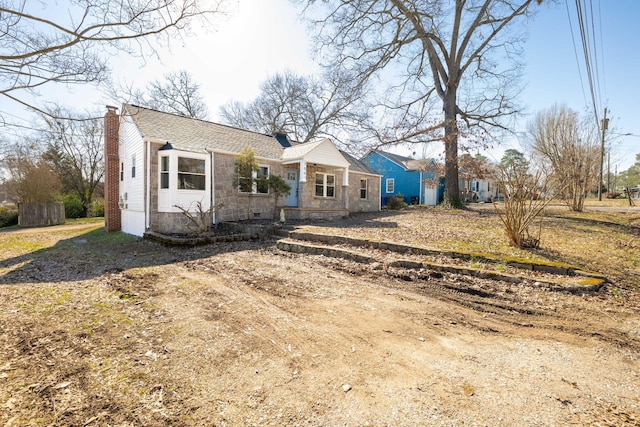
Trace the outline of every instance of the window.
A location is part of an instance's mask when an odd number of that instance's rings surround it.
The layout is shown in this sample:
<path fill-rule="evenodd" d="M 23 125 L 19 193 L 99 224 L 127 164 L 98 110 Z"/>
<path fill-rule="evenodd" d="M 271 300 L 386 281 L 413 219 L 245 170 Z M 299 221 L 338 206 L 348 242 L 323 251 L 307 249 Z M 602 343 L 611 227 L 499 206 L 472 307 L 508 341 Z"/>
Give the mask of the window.
<path fill-rule="evenodd" d="M 238 191 L 242 193 L 265 194 L 269 193 L 268 183 L 267 179 L 269 175 L 269 166 L 260 166 L 257 171 L 252 171 L 252 177 L 244 176 L 240 176 L 238 179 Z"/>
<path fill-rule="evenodd" d="M 182 157 L 178 157 L 178 189 L 191 190 L 205 190 L 206 185 L 205 164 L 205 160 Z"/>
<path fill-rule="evenodd" d="M 131 177 L 134 178 L 135 178 L 136 174 L 136 159 L 135 155 L 136 154 L 132 155 L 132 160 L 131 173 Z"/>
<path fill-rule="evenodd" d="M 395 185 L 394 178 L 389 178 L 387 179 L 386 180 L 386 193 L 394 193 L 395 191 Z"/>
<path fill-rule="evenodd" d="M 335 175 L 328 174 L 322 173 L 316 173 L 315 186 L 315 195 L 318 197 L 324 197 L 331 198 L 335 197 Z"/>
<path fill-rule="evenodd" d="M 169 187 L 169 157 L 167 156 L 162 156 L 161 159 L 160 185 L 161 190 L 162 189 L 168 189 Z"/>
<path fill-rule="evenodd" d="M 124 164 L 125 163 L 121 162 L 120 169 L 120 181 L 123 181 L 124 179 Z"/>
<path fill-rule="evenodd" d="M 238 171 L 238 191 L 242 193 L 251 193 L 252 191 L 252 182 L 251 177 L 248 176 L 248 172 L 247 171 L 247 175 L 243 175 L 241 171 L 239 169 Z"/>
<path fill-rule="evenodd" d="M 360 199 L 367 199 L 368 182 L 367 179 L 361 179 L 360 182 Z"/>
<path fill-rule="evenodd" d="M 267 179 L 269 175 L 269 167 L 267 166 L 264 167 L 260 166 L 256 174 L 256 180 L 255 192 L 262 194 L 268 194 L 269 192 L 268 182 Z"/>

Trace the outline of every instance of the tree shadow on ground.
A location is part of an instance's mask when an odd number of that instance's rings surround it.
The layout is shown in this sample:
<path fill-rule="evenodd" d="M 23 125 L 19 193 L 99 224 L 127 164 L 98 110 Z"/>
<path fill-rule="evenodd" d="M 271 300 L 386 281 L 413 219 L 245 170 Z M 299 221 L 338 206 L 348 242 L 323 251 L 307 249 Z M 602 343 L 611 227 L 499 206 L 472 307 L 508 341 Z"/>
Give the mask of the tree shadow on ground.
<path fill-rule="evenodd" d="M 217 243 L 190 247 L 170 247 L 120 232 L 108 233 L 100 228 L 59 241 L 53 246 L 40 249 L 0 261 L 0 271 L 7 269 L 0 277 L 0 284 L 82 281 L 99 277 L 107 273 L 114 273 L 133 268 L 142 268 L 204 258 L 222 253 L 255 249 L 264 246 L 265 242 L 253 241 L 244 241 Z"/>
<path fill-rule="evenodd" d="M 398 228 L 398 222 L 388 221 L 384 219 L 407 213 L 400 210 L 382 210 L 384 211 L 352 213 L 349 217 L 345 218 L 326 220 L 288 220 L 285 224 L 285 228 L 292 229 L 299 226 L 307 226 L 335 228 Z"/>

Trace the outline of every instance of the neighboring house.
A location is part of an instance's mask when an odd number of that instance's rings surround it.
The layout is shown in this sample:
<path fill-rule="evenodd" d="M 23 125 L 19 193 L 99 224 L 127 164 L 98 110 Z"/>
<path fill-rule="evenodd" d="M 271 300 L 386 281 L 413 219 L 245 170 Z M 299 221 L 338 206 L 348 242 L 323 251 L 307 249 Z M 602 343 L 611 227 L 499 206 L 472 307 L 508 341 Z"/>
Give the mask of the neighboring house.
<path fill-rule="evenodd" d="M 432 159 L 425 159 L 417 160 L 379 150 L 372 150 L 361 159 L 364 164 L 382 176 L 381 193 L 381 205 L 386 205 L 389 197 L 402 194 L 407 204 L 423 204 L 435 207 L 444 197 L 444 180 L 439 175 L 436 162 Z"/>
<path fill-rule="evenodd" d="M 494 201 L 503 199 L 503 195 L 499 190 L 499 186 L 496 180 L 488 177 L 480 178 L 467 177 L 462 170 L 460 176 L 460 187 L 462 200 L 466 203 L 471 202 L 485 202 L 490 203 Z"/>
<path fill-rule="evenodd" d="M 105 229 L 110 232 L 119 230 L 141 237 L 146 230 L 180 233 L 187 231 L 187 221 L 178 206 L 195 212 L 197 202 L 206 210 L 215 207 L 213 222 L 277 218 L 281 208 L 285 209 L 286 219 L 333 218 L 348 216 L 350 212 L 375 211 L 380 209 L 380 176 L 360 162 L 339 151 L 328 138 L 304 144 L 288 140 L 284 134 L 267 135 L 131 105 L 124 105 L 120 115 L 115 107 L 109 107 L 105 117 Z M 246 147 L 252 148 L 259 165 L 258 175 L 282 175 L 292 188 L 288 198 L 281 197 L 277 205 L 274 197 L 266 187 L 237 185 L 235 165 L 236 157 Z"/>

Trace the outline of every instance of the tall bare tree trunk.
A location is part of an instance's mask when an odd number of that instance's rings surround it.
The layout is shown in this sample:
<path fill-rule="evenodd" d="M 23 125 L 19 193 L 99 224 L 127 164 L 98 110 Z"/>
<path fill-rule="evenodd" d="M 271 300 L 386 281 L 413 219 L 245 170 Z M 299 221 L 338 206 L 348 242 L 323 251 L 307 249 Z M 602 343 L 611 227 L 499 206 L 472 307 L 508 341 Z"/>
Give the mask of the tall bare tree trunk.
<path fill-rule="evenodd" d="M 463 204 L 460 196 L 459 185 L 458 160 L 458 133 L 456 107 L 456 91 L 449 89 L 446 93 L 443 102 L 444 107 L 445 133 L 444 141 L 445 147 L 445 204 L 454 208 L 461 208 Z"/>

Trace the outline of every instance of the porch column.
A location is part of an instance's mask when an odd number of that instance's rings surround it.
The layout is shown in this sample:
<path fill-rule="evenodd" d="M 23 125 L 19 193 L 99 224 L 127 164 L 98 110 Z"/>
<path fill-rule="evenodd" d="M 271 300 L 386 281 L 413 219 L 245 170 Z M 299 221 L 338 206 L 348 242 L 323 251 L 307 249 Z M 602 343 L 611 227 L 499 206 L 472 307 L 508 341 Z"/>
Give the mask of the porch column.
<path fill-rule="evenodd" d="M 349 181 L 349 168 L 348 166 L 344 168 L 343 173 L 342 193 L 343 203 L 343 208 L 347 210 L 349 210 L 349 197 L 348 193 Z"/>
<path fill-rule="evenodd" d="M 301 160 L 299 166 L 300 164 L 300 171 L 299 182 L 302 183 L 306 183 L 307 179 L 307 165 L 306 161 L 302 160 Z"/>
<path fill-rule="evenodd" d="M 299 172 L 298 207 L 301 208 L 307 207 L 306 201 L 307 193 L 307 164 L 305 160 L 301 160 L 299 164 L 300 171 Z"/>

